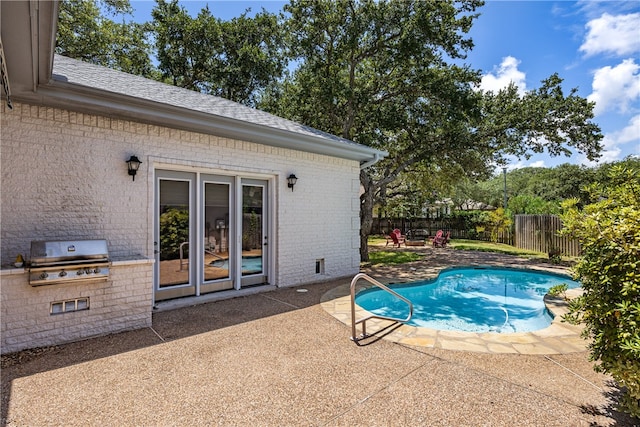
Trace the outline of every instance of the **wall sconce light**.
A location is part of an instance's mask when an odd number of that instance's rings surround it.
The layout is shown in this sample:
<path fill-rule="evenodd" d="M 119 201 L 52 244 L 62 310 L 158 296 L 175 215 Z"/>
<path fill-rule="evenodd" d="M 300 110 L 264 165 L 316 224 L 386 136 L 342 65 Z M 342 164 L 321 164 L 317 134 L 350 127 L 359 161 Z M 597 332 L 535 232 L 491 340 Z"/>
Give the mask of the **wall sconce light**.
<path fill-rule="evenodd" d="M 133 177 L 133 181 L 135 181 L 135 176 L 139 168 L 141 163 L 142 163 L 136 156 L 132 155 L 126 162 L 128 166 L 128 174 Z"/>
<path fill-rule="evenodd" d="M 297 181 L 297 177 L 293 174 L 290 174 L 287 178 L 287 182 L 288 188 L 291 188 L 293 193 L 294 184 L 295 185 Z"/>

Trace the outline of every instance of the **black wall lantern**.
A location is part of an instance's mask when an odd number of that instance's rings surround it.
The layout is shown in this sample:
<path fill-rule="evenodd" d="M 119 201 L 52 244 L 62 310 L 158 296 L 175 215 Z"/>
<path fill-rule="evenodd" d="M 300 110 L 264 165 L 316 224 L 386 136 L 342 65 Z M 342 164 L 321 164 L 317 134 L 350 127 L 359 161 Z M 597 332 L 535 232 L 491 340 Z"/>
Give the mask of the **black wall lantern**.
<path fill-rule="evenodd" d="M 297 177 L 293 174 L 290 174 L 287 178 L 287 182 L 288 188 L 291 188 L 293 193 L 294 184 L 295 185 L 297 181 Z"/>
<path fill-rule="evenodd" d="M 142 163 L 136 156 L 132 155 L 126 162 L 128 166 L 128 174 L 133 177 L 133 181 L 135 181 L 135 176 L 139 168 L 141 163 Z"/>

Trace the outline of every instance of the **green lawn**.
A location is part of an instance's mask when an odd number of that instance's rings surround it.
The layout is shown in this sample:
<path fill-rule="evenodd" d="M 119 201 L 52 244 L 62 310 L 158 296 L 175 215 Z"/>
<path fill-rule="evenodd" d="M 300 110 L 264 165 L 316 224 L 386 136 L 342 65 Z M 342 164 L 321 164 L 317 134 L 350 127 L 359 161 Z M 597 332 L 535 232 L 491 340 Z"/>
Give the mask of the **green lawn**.
<path fill-rule="evenodd" d="M 493 252 L 535 258 L 548 258 L 548 254 L 539 252 L 522 249 L 517 248 L 513 246 L 505 244 L 482 241 L 459 239 L 455 239 L 450 241 L 449 245 L 456 250 L 470 250 L 486 252 Z"/>
<path fill-rule="evenodd" d="M 505 244 L 481 241 L 460 239 L 452 239 L 448 245 L 455 250 L 468 250 L 500 253 L 520 256 L 530 258 L 540 258 L 547 259 L 549 254 L 521 249 Z M 383 250 L 369 250 L 370 265 L 385 264 L 400 264 L 415 261 L 421 259 L 424 255 L 419 252 L 399 250 Z M 376 246 L 380 246 L 386 244 L 386 238 L 378 236 L 371 236 L 368 241 L 371 248 Z"/>
<path fill-rule="evenodd" d="M 424 254 L 414 252 L 396 251 L 369 251 L 369 262 L 371 265 L 384 264 L 402 264 L 418 260 L 424 258 Z"/>

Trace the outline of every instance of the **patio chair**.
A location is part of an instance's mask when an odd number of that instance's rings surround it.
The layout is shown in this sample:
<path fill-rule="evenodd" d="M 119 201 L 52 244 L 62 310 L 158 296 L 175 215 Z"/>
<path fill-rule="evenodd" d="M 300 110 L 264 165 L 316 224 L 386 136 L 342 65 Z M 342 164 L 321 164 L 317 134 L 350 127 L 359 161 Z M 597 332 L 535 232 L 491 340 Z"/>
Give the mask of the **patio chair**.
<path fill-rule="evenodd" d="M 445 236 L 442 230 L 438 230 L 434 238 L 433 239 L 433 247 L 439 247 L 444 248 L 448 242 L 450 237 L 450 230 Z"/>
<path fill-rule="evenodd" d="M 388 246 L 389 243 L 392 242 L 394 246 L 398 247 L 399 248 L 404 243 L 406 247 L 406 236 L 401 234 L 401 231 L 398 229 L 394 229 L 387 237 L 387 241 L 385 246 Z"/>

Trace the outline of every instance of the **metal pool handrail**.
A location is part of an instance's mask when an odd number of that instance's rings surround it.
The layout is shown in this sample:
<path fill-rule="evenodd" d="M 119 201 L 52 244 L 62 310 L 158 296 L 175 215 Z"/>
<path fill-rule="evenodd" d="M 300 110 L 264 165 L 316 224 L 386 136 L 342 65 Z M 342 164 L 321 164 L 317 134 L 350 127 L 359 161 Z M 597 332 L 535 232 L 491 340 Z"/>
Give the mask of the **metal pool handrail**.
<path fill-rule="evenodd" d="M 383 284 L 364 273 L 358 273 L 352 280 L 350 285 L 351 301 L 351 314 L 352 334 L 351 339 L 356 342 L 367 337 L 366 330 L 366 321 L 373 318 L 405 323 L 409 321 L 413 314 L 413 305 L 411 301 L 399 294 Z M 372 314 L 356 321 L 355 316 L 355 286 L 359 279 L 364 279 L 373 285 L 395 296 L 409 305 L 409 313 L 406 319 L 378 315 Z M 358 337 L 356 337 L 356 326 L 358 323 L 362 323 L 362 334 Z"/>

